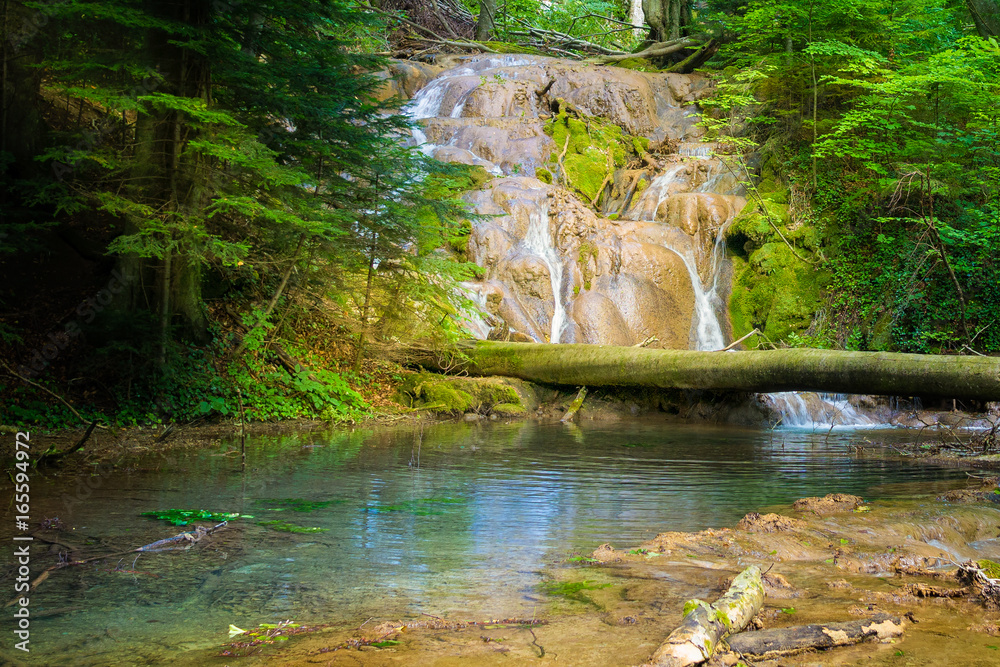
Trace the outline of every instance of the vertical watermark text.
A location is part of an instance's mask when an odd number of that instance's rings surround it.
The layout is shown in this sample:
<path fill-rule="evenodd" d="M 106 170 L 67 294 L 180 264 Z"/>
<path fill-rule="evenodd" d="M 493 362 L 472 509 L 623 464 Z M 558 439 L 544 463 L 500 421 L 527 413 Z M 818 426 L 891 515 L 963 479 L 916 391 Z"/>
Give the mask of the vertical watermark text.
<path fill-rule="evenodd" d="M 31 584 L 30 553 L 30 543 L 34 538 L 28 534 L 30 517 L 30 488 L 29 484 L 30 450 L 30 432 L 18 432 L 15 437 L 15 464 L 16 471 L 12 476 L 15 482 L 14 510 L 15 514 L 14 557 L 16 572 L 14 590 L 16 594 L 29 593 Z M 30 625 L 29 598 L 22 594 L 16 601 L 14 614 L 15 626 L 14 632 L 16 649 L 29 653 L 30 633 Z"/>

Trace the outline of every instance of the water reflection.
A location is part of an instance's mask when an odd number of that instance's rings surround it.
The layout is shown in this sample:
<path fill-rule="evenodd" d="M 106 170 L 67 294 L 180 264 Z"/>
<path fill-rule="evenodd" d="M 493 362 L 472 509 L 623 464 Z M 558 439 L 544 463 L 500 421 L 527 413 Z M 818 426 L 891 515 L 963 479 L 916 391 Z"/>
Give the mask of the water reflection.
<path fill-rule="evenodd" d="M 744 513 L 805 496 L 837 492 L 889 496 L 907 492 L 919 481 L 965 479 L 963 472 L 851 457 L 852 434 L 741 430 L 641 423 L 572 427 L 527 422 L 507 425 L 444 424 L 430 427 L 343 431 L 277 438 L 250 443 L 245 477 L 224 443 L 207 450 L 148 458 L 137 471 L 114 473 L 91 497 L 68 508 L 63 501 L 72 476 L 39 479 L 32 489 L 37 516 L 58 517 L 76 529 L 58 537 L 96 553 L 134 547 L 174 534 L 179 528 L 137 517 L 142 511 L 177 508 L 249 513 L 256 518 L 226 530 L 213 542 L 184 553 L 145 554 L 134 564 L 99 563 L 57 572 L 33 597 L 33 610 L 56 613 L 38 624 L 38 664 L 157 664 L 186 655 L 195 663 L 205 657 L 184 651 L 219 645 L 230 622 L 242 627 L 286 619 L 354 623 L 373 615 L 382 618 L 417 612 L 470 616 L 531 614 L 538 570 L 607 541 L 626 547 L 666 530 L 687 531 L 734 524 Z M 318 533 L 279 533 L 257 524 L 270 519 L 326 529 Z M 37 546 L 35 572 L 55 560 Z M 896 430 L 885 437 L 906 437 Z"/>

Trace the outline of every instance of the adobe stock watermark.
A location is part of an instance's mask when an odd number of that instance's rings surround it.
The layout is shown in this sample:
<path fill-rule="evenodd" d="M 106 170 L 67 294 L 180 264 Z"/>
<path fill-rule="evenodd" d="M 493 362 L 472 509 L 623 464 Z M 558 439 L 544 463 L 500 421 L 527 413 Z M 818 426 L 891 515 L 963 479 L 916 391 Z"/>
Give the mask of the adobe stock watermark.
<path fill-rule="evenodd" d="M 83 333 L 83 325 L 89 324 L 113 302 L 115 296 L 124 290 L 128 282 L 116 268 L 108 284 L 94 296 L 83 300 L 74 311 L 77 317 L 65 324 L 63 330 L 50 332 L 48 336 L 48 341 L 29 353 L 28 360 L 18 367 L 18 373 L 27 378 L 36 377 L 69 346 L 72 341 Z"/>
<path fill-rule="evenodd" d="M 27 42 L 33 38 L 40 32 L 43 27 L 47 25 L 50 19 L 48 10 L 58 5 L 65 4 L 66 0 L 41 0 L 42 7 L 37 10 L 23 21 L 18 29 L 9 31 L 8 41 L 11 45 L 14 51 L 16 51 Z"/>
<path fill-rule="evenodd" d="M 52 165 L 53 174 L 58 181 L 62 181 L 66 176 L 74 171 L 79 163 L 98 148 L 105 138 L 120 128 L 118 121 L 108 116 L 100 126 L 93 130 L 85 132 L 73 147 L 75 153 L 72 159 L 67 161 L 54 161 Z M 147 95 L 155 91 L 163 82 L 153 69 L 147 69 L 144 79 L 126 93 L 125 97 L 131 100 L 135 99 L 142 95 Z"/>

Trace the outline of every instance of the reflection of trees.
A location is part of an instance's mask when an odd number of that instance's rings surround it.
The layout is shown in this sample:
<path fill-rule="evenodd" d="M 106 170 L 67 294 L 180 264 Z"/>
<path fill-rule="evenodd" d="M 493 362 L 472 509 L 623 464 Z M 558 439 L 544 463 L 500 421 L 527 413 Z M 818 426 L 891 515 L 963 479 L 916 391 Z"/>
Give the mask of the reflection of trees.
<path fill-rule="evenodd" d="M 420 429 L 412 426 L 297 435 L 251 441 L 245 485 L 236 460 L 210 451 L 170 456 L 164 470 L 130 476 L 115 474 L 73 520 L 96 534 L 120 534 L 124 510 L 103 519 L 109 505 L 128 497 L 136 512 L 161 507 L 189 507 L 247 512 L 262 520 L 275 518 L 330 530 L 313 536 L 272 533 L 252 522 L 232 532 L 229 560 L 211 564 L 219 584 L 211 599 L 238 601 L 223 611 L 230 613 L 264 603 L 342 616 L 399 605 L 452 593 L 457 601 L 500 595 L 505 599 L 535 581 L 532 573 L 573 550 L 588 551 L 604 541 L 630 547 L 658 532 L 732 525 L 745 513 L 806 496 L 837 492 L 863 493 L 879 484 L 932 476 L 926 468 L 911 468 L 892 461 L 857 459 L 846 454 L 851 432 L 759 431 L 644 423 L 586 424 L 574 428 L 523 422 L 512 424 L 445 423 L 423 427 L 418 467 L 411 454 Z M 310 512 L 266 512 L 265 497 L 340 501 Z M 169 582 L 143 582 L 162 587 L 147 595 L 170 604 L 166 591 L 201 589 L 207 567 Z M 50 590 L 68 598 L 78 579 L 67 576 L 63 582 L 52 581 Z M 464 502 L 422 506 L 412 501 L 431 498 L 461 498 Z M 48 507 L 39 495 L 39 509 Z"/>

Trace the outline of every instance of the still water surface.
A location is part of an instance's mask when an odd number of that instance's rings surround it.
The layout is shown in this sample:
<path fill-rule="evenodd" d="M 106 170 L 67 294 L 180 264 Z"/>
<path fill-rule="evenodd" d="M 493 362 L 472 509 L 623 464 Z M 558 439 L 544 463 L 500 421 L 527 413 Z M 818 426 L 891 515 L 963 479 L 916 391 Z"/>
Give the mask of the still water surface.
<path fill-rule="evenodd" d="M 139 516 L 140 512 L 173 508 L 245 513 L 255 518 L 234 522 L 210 541 L 185 552 L 142 554 L 55 572 L 32 597 L 32 649 L 27 664 L 123 665 L 205 663 L 225 640 L 230 622 L 242 628 L 283 620 L 356 624 L 370 617 L 385 619 L 424 613 L 465 618 L 524 616 L 544 612 L 545 599 L 537 590 L 543 571 L 606 542 L 627 548 L 666 530 L 685 531 L 731 525 L 747 512 L 813 495 L 844 491 L 875 499 L 909 493 L 915 483 L 934 481 L 946 488 L 965 478 L 965 472 L 853 457 L 849 445 L 861 438 L 912 438 L 913 434 L 744 430 L 644 423 L 578 426 L 526 424 L 443 424 L 425 427 L 362 429 L 255 439 L 248 444 L 248 471 L 241 475 L 238 456 L 226 455 L 235 445 L 224 442 L 199 451 L 150 456 L 133 469 L 113 472 L 87 499 L 67 505 L 82 479 L 68 475 L 33 481 L 33 515 L 61 518 L 68 530 L 42 534 L 84 547 L 88 554 L 126 550 L 185 530 Z M 60 546 L 35 542 L 33 573 L 53 563 Z M 307 534 L 279 532 L 258 524 L 275 519 L 327 531 Z"/>

